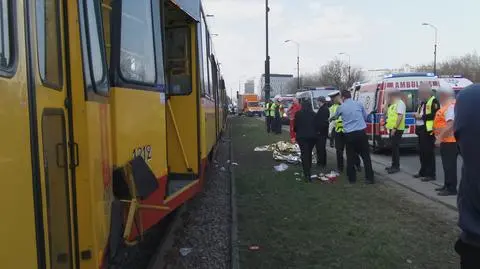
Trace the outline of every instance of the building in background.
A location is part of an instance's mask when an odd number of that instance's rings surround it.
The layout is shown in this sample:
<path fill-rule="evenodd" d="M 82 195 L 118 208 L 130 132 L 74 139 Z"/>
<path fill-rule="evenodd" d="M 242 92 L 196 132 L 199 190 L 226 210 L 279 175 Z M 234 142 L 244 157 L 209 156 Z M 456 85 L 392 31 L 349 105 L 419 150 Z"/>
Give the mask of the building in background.
<path fill-rule="evenodd" d="M 289 83 L 291 83 L 294 78 L 295 77 L 291 74 L 271 74 L 270 77 L 270 86 L 271 90 L 270 95 L 273 99 L 276 95 L 288 94 L 289 88 Z M 262 74 L 260 82 L 260 87 L 262 99 L 264 99 L 265 95 L 265 90 L 264 92 L 265 84 L 265 74 Z"/>
<path fill-rule="evenodd" d="M 255 85 L 254 80 L 247 80 L 244 85 L 244 92 L 247 93 L 254 93 L 255 91 Z"/>

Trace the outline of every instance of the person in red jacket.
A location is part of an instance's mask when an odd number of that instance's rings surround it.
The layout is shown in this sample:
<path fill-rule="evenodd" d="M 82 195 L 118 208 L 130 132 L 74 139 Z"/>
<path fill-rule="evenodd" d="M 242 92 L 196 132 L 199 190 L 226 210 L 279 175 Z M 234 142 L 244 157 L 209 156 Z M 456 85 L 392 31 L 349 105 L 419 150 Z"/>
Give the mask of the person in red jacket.
<path fill-rule="evenodd" d="M 290 122 L 290 134 L 291 142 L 294 143 L 296 142 L 296 134 L 294 130 L 295 118 L 295 114 L 299 111 L 301 110 L 301 106 L 297 99 L 294 99 L 294 101 L 291 107 L 288 111 Z"/>

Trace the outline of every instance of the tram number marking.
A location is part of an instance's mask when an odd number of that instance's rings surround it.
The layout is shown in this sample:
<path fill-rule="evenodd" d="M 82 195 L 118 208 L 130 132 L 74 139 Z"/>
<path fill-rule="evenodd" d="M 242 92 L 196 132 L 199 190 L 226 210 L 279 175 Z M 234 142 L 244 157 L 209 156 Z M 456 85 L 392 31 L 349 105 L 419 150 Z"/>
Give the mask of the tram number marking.
<path fill-rule="evenodd" d="M 133 158 L 135 158 L 139 156 L 143 158 L 146 161 L 150 161 L 152 158 L 152 148 L 150 145 L 146 145 L 146 146 L 135 148 L 133 151 Z"/>

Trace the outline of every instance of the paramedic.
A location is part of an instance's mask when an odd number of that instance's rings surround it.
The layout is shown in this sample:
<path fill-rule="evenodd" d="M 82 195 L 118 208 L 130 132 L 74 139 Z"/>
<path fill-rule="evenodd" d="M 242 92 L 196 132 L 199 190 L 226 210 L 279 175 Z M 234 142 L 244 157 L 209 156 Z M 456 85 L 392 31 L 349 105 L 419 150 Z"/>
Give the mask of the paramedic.
<path fill-rule="evenodd" d="M 335 120 L 330 120 L 333 124 L 333 128 L 331 136 L 334 138 L 334 144 L 336 151 L 337 168 L 338 172 L 342 173 L 344 169 L 344 157 L 343 157 L 345 149 L 345 136 L 343 126 L 342 118 L 340 116 Z M 331 93 L 330 92 L 329 96 L 332 100 L 333 104 L 330 108 L 330 114 L 332 119 L 335 115 L 342 102 L 340 91 L 335 91 Z M 355 166 L 357 171 L 361 172 L 360 159 L 357 153 L 355 156 Z"/>
<path fill-rule="evenodd" d="M 295 115 L 301 108 L 301 106 L 297 99 L 295 98 L 291 107 L 288 111 L 290 122 L 290 138 L 292 143 L 295 143 L 296 139 L 296 134 L 294 130 L 294 123 Z"/>
<path fill-rule="evenodd" d="M 427 83 L 421 83 L 419 87 L 419 95 L 421 103 L 416 114 L 416 133 L 418 136 L 419 150 L 419 154 L 421 167 L 419 172 L 413 177 L 420 178 L 423 182 L 436 180 L 435 138 L 433 134 L 433 124 L 436 113 L 440 107 L 438 100 L 434 96 L 431 86 Z"/>
<path fill-rule="evenodd" d="M 274 105 L 272 101 L 270 100 L 269 99 L 265 105 L 265 112 L 267 129 L 267 133 L 270 133 L 272 130 L 272 126 L 274 115 Z"/>
<path fill-rule="evenodd" d="M 316 130 L 315 125 L 315 121 L 316 115 L 312 108 L 311 104 L 307 100 L 303 100 L 301 106 L 301 110 L 296 113 L 294 123 L 294 130 L 296 134 L 297 142 L 300 148 L 303 170 L 306 181 L 311 182 L 312 151 L 315 146 L 317 138 Z"/>
<path fill-rule="evenodd" d="M 389 134 L 392 152 L 392 162 L 391 167 L 388 167 L 387 170 L 389 174 L 393 174 L 400 171 L 400 152 L 399 150 L 401 139 L 405 129 L 405 120 L 406 108 L 405 104 L 402 99 L 402 93 L 399 91 L 394 91 L 390 93 L 391 102 L 387 112 L 386 128 L 389 132 Z"/>
<path fill-rule="evenodd" d="M 478 165 L 478 152 L 480 152 L 480 143 L 478 139 L 480 136 L 480 115 L 478 112 L 478 105 L 480 102 L 480 84 L 475 84 L 464 89 L 459 93 L 455 109 L 455 121 L 454 123 L 455 135 L 463 160 L 462 178 L 460 184 L 458 198 L 459 226 L 462 231 L 460 237 L 455 246 L 457 252 L 461 258 L 461 269 L 475 269 L 479 267 L 480 263 L 480 165 Z"/>
<path fill-rule="evenodd" d="M 454 111 L 455 105 L 454 90 L 449 87 L 443 86 L 438 90 L 441 107 L 437 112 L 435 117 L 433 126 L 436 139 L 436 144 L 440 146 L 440 151 L 444 174 L 445 181 L 443 187 L 438 189 L 438 195 L 442 196 L 457 195 L 457 158 L 459 154 L 456 141 L 453 130 L 455 114 Z"/>
<path fill-rule="evenodd" d="M 355 183 L 356 181 L 355 159 L 357 154 L 362 157 L 365 168 L 366 184 L 374 184 L 374 174 L 371 162 L 370 151 L 369 153 L 370 147 L 368 142 L 368 138 L 365 131 L 367 115 L 363 105 L 351 99 L 351 93 L 347 90 L 342 90 L 341 95 L 344 103 L 337 109 L 337 114 L 331 119 L 335 120 L 341 117 L 343 124 L 343 128 L 345 135 L 347 158 L 347 175 L 350 183 Z"/>
<path fill-rule="evenodd" d="M 329 117 L 330 117 L 329 113 L 329 109 L 327 105 L 327 101 L 325 97 L 322 96 L 318 98 L 318 104 L 319 108 L 316 114 L 315 121 L 315 125 L 317 136 L 316 148 L 317 156 L 317 166 L 321 169 L 325 169 L 327 160 L 326 159 L 326 142 L 328 137 Z"/>

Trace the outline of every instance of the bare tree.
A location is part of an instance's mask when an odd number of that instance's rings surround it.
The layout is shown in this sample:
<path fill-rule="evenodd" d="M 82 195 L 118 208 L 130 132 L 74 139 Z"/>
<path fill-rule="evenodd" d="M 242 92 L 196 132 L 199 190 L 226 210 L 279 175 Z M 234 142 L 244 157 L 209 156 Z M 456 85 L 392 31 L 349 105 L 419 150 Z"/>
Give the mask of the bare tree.
<path fill-rule="evenodd" d="M 364 78 L 363 72 L 359 68 L 349 66 L 346 62 L 336 59 L 329 62 L 321 68 L 320 75 L 320 80 L 323 86 L 324 85 L 334 86 L 341 90 L 347 89 L 351 86 L 356 82 L 362 81 Z"/>
<path fill-rule="evenodd" d="M 480 56 L 476 53 L 470 53 L 460 57 L 454 57 L 440 63 L 438 67 L 437 74 L 440 75 L 462 75 L 467 78 L 475 82 L 480 82 Z M 433 70 L 432 65 L 422 65 L 415 68 L 419 72 L 432 72 Z"/>

